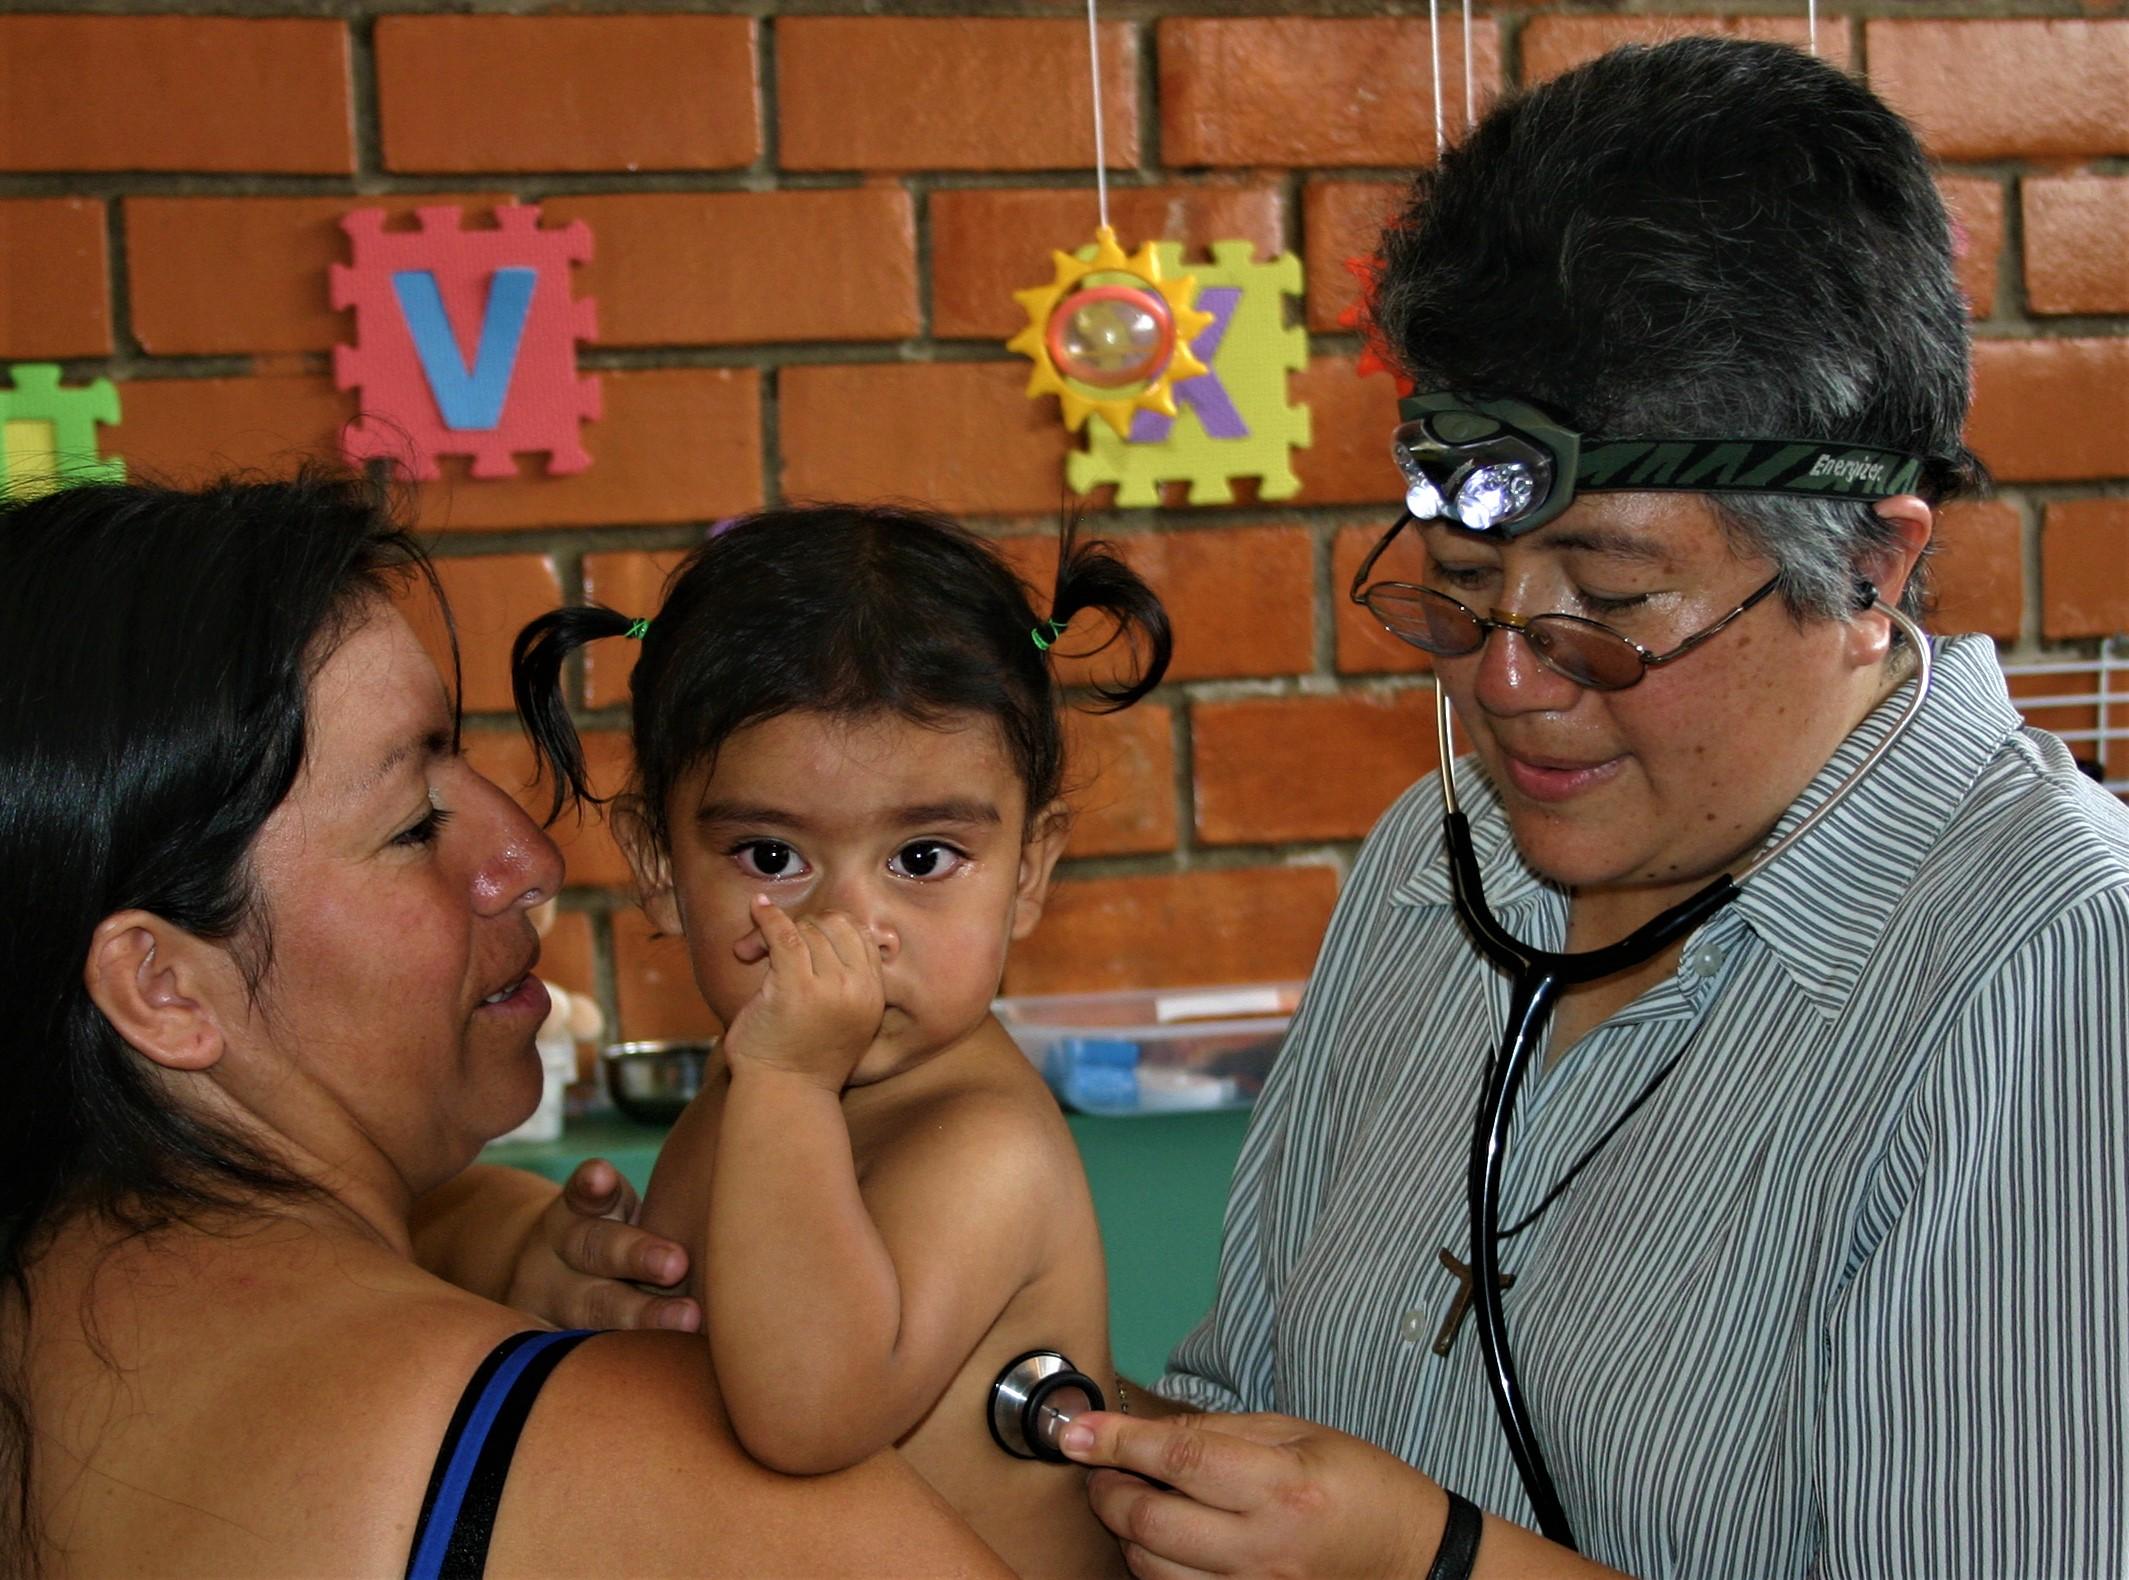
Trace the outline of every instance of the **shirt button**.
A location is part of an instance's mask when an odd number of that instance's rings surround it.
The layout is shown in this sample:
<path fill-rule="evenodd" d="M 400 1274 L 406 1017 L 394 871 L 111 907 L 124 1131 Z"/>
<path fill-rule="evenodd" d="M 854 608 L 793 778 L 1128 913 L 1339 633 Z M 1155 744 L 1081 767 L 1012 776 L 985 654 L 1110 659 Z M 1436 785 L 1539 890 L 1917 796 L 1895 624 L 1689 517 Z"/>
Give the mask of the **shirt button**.
<path fill-rule="evenodd" d="M 1405 1312 L 1401 1317 L 1398 1330 L 1400 1339 L 1408 1343 L 1419 1343 L 1427 1337 L 1428 1314 L 1418 1309 L 1413 1309 Z"/>
<path fill-rule="evenodd" d="M 1725 957 L 1725 952 L 1719 941 L 1708 939 L 1696 944 L 1688 953 L 1685 962 L 1688 968 L 1701 980 L 1712 979 L 1721 970 Z"/>

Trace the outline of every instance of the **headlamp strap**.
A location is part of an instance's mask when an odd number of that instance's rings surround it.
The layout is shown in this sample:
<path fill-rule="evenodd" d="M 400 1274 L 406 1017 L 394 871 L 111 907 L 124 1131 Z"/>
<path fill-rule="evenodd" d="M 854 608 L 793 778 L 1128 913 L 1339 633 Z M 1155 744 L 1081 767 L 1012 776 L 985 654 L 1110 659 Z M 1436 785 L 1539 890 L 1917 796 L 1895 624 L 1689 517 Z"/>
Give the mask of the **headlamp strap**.
<path fill-rule="evenodd" d="M 1866 446 L 1777 439 L 1622 439 L 1584 440 L 1575 469 L 1576 491 L 1660 491 L 1777 493 L 1870 503 L 1917 490 L 1924 478 L 1925 459 L 1908 453 Z"/>

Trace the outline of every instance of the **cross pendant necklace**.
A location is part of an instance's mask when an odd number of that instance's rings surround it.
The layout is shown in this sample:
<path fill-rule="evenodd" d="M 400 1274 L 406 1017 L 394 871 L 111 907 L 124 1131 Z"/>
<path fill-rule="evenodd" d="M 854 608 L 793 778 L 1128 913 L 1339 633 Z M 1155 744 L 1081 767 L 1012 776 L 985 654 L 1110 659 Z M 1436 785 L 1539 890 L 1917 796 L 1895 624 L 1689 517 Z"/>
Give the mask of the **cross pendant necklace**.
<path fill-rule="evenodd" d="M 1439 1259 L 1445 1270 L 1458 1280 L 1458 1292 L 1433 1342 L 1433 1351 L 1437 1356 L 1446 1357 L 1451 1354 L 1459 1330 L 1470 1308 L 1474 1292 L 1473 1270 L 1460 1260 L 1445 1246 L 1438 1253 Z M 1498 1287 L 1505 1292 L 1516 1282 L 1513 1274 L 1498 1275 Z"/>
<path fill-rule="evenodd" d="M 1697 1031 L 1677 1053 L 1663 1065 L 1597 1140 L 1583 1152 L 1528 1214 L 1498 1235 L 1499 1241 L 1513 1238 L 1536 1221 L 1649 1098 L 1678 1065 L 1697 1037 Z M 1449 1357 L 1474 1295 L 1473 1271 L 1444 1246 L 1437 1251 L 1442 1268 L 1458 1281 L 1458 1292 L 1432 1344 L 1436 1356 Z M 1497 1277 L 1498 1288 L 1504 1292 L 1514 1286 L 1515 1275 L 1503 1273 Z"/>

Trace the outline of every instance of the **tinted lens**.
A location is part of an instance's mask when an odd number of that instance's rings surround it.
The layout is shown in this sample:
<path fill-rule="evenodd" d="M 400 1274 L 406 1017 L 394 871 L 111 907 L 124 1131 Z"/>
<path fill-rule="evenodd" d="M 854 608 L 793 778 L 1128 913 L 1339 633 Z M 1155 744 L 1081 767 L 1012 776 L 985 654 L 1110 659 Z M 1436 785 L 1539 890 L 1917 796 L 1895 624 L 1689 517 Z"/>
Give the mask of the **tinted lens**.
<path fill-rule="evenodd" d="M 1639 653 L 1626 639 L 1600 625 L 1567 615 L 1543 615 L 1530 620 L 1526 633 L 1533 649 L 1550 668 L 1582 685 L 1601 690 L 1622 690 L 1639 682 L 1646 670 Z"/>
<path fill-rule="evenodd" d="M 1483 642 L 1485 631 L 1466 609 L 1449 599 L 1424 589 L 1396 584 L 1377 584 L 1365 593 L 1367 606 L 1391 633 L 1427 652 L 1448 656 L 1464 655 L 1476 650 Z"/>

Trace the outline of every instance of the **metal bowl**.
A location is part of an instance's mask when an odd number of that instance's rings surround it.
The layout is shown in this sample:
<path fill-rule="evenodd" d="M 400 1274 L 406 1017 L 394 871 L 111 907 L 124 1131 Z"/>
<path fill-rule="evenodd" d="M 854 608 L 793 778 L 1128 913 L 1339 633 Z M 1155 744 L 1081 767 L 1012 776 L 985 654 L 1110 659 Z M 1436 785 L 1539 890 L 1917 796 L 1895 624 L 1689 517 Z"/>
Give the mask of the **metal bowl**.
<path fill-rule="evenodd" d="M 646 1124 L 671 1125 L 700 1089 L 707 1064 L 718 1043 L 711 1041 L 638 1041 L 607 1046 L 600 1055 L 606 1086 L 616 1108 L 627 1117 Z"/>

